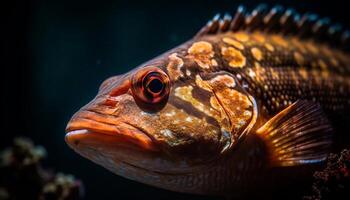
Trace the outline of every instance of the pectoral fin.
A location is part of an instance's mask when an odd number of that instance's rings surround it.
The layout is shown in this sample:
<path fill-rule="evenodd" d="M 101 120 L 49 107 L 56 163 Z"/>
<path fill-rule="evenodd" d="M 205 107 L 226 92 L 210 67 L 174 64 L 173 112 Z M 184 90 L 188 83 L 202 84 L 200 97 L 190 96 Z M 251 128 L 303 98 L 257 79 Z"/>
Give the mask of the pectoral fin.
<path fill-rule="evenodd" d="M 313 102 L 303 100 L 299 100 L 282 111 L 280 112 L 268 121 L 255 132 L 265 141 L 269 154 L 269 160 L 271 161 L 271 165 L 276 166 L 292 166 L 320 162 L 326 159 L 332 143 L 332 128 L 327 118 L 322 111 L 321 107 Z"/>

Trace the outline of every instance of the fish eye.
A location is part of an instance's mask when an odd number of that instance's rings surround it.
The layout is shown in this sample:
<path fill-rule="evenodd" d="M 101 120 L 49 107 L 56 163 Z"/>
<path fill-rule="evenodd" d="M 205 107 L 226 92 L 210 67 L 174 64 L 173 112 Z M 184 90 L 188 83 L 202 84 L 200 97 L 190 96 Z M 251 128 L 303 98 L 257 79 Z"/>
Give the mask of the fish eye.
<path fill-rule="evenodd" d="M 141 109 L 147 112 L 156 112 L 162 109 L 166 104 L 169 96 L 170 88 L 170 80 L 167 74 L 160 69 L 156 67 L 147 67 L 140 70 L 133 75 L 131 81 L 132 85 L 131 90 L 136 103 Z"/>
<path fill-rule="evenodd" d="M 144 87 L 148 90 L 148 92 L 153 94 L 157 94 L 161 93 L 161 92 L 164 88 L 164 83 L 158 75 L 153 73 L 151 73 L 147 75 L 145 85 Z"/>

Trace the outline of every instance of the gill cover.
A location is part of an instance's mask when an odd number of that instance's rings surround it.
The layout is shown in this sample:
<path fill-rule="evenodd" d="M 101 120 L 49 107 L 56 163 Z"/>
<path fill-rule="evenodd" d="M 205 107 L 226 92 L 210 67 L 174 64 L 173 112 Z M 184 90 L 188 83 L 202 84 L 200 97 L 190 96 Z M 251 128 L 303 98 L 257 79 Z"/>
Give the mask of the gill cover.
<path fill-rule="evenodd" d="M 257 118 L 257 108 L 256 103 L 253 97 L 248 94 L 235 77 L 230 74 L 226 72 L 219 72 L 215 73 L 211 73 L 205 76 L 196 75 L 196 84 L 203 89 L 212 92 L 212 96 L 210 99 L 210 103 L 213 108 L 220 111 L 220 118 L 217 120 L 221 122 L 221 129 L 224 134 L 229 134 L 230 142 L 222 150 L 222 152 L 227 152 L 234 147 L 236 143 L 247 134 L 251 130 L 255 123 Z"/>

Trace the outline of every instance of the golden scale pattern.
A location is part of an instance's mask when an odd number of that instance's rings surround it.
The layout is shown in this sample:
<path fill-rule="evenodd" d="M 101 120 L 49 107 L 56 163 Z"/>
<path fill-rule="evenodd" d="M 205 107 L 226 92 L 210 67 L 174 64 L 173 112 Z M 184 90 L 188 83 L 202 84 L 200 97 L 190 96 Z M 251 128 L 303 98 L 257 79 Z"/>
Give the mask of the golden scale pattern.
<path fill-rule="evenodd" d="M 259 32 L 251 33 L 240 32 L 234 33 L 229 32 L 212 36 L 205 36 L 201 38 L 201 41 L 195 42 L 194 45 L 202 44 L 210 48 L 200 57 L 204 58 L 197 64 L 205 70 L 215 71 L 216 70 L 226 70 L 236 75 L 241 84 L 245 86 L 248 92 L 256 98 L 262 107 L 263 112 L 271 115 L 301 98 L 320 102 L 325 109 L 335 111 L 343 109 L 350 104 L 349 96 L 350 92 L 350 84 L 349 73 L 350 75 L 349 58 L 345 54 L 337 50 L 324 45 L 317 44 L 309 40 L 302 41 L 298 38 L 292 37 L 288 38 L 277 35 L 265 35 Z M 223 66 L 216 66 L 212 65 L 210 59 L 223 64 Z"/>

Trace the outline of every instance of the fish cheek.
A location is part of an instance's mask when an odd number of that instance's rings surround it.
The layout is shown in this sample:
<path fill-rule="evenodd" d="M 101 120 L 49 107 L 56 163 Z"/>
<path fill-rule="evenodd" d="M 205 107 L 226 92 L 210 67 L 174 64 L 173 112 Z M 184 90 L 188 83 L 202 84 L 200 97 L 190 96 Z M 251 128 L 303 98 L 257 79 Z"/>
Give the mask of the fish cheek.
<path fill-rule="evenodd" d="M 160 142 L 168 153 L 175 158 L 192 160 L 192 162 L 201 161 L 213 158 L 219 153 L 223 145 L 221 139 L 221 134 L 220 127 L 214 125 L 207 121 L 207 119 L 196 116 L 187 109 L 190 109 L 187 102 L 183 102 L 182 107 L 177 107 L 169 103 L 159 114 L 160 118 L 159 119 L 162 127 L 158 130 L 157 135 L 158 142 Z"/>

